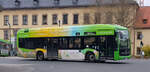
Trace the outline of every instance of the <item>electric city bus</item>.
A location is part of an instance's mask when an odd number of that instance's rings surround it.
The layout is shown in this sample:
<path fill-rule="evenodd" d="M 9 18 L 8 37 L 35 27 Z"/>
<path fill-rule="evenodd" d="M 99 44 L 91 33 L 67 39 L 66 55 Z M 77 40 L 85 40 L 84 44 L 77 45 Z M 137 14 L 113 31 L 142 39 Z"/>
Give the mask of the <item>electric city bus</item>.
<path fill-rule="evenodd" d="M 113 60 L 117 60 L 130 59 L 131 56 L 130 53 L 131 48 L 130 41 L 129 33 L 127 28 L 118 25 L 102 24 L 95 24 L 91 25 L 84 25 L 74 26 L 58 27 L 38 28 L 32 28 L 22 29 L 18 31 L 17 36 L 17 44 L 19 52 L 19 54 L 23 56 L 28 58 L 29 57 L 35 58 L 38 60 L 50 59 L 65 60 L 76 60 L 95 61 L 100 60 L 98 61 Z"/>

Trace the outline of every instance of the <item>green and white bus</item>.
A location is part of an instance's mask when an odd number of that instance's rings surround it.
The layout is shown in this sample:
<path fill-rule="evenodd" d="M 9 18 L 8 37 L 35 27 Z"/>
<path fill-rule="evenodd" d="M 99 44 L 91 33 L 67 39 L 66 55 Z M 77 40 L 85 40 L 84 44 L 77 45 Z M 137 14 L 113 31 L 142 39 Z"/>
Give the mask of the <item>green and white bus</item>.
<path fill-rule="evenodd" d="M 58 27 L 38 28 L 32 28 L 22 29 L 18 31 L 17 36 L 17 44 L 20 55 L 24 56 L 25 57 L 33 57 L 37 59 L 38 60 L 51 59 L 55 59 L 62 60 L 60 59 L 67 60 L 79 60 L 94 61 L 101 60 L 99 61 L 112 60 L 119 60 L 128 59 L 132 56 L 130 54 L 131 47 L 129 33 L 127 28 L 118 25 L 100 24 L 94 24 L 92 25 L 86 25 L 74 26 Z"/>

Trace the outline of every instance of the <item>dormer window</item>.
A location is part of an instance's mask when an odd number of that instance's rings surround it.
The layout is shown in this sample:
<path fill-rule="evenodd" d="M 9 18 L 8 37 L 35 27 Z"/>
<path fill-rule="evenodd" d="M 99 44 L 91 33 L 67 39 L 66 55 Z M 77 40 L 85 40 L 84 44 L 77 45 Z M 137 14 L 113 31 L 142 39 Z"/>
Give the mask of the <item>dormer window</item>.
<path fill-rule="evenodd" d="M 147 21 L 147 19 L 143 19 L 143 24 L 147 24 L 148 19 Z"/>
<path fill-rule="evenodd" d="M 54 4 L 57 5 L 61 4 L 60 3 L 60 0 L 54 0 Z"/>
<path fill-rule="evenodd" d="M 75 5 L 77 5 L 79 0 L 72 0 L 72 3 Z"/>
<path fill-rule="evenodd" d="M 19 0 L 15 0 L 15 6 L 20 6 L 20 1 Z"/>
<path fill-rule="evenodd" d="M 39 0 L 33 0 L 33 5 L 37 6 L 38 4 L 39 6 Z"/>

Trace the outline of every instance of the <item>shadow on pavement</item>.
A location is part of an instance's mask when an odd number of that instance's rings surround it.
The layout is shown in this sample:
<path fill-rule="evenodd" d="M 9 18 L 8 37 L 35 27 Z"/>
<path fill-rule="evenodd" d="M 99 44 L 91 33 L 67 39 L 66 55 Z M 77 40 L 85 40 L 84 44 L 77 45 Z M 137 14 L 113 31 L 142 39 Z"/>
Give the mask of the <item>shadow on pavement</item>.
<path fill-rule="evenodd" d="M 93 63 L 99 64 L 97 63 L 102 64 L 133 64 L 128 62 L 122 61 L 124 62 L 120 61 L 113 61 L 99 62 L 100 61 L 92 62 L 83 61 L 73 60 L 50 60 L 38 61 L 35 59 L 23 59 L 20 61 L 25 61 L 26 62 L 30 61 L 39 62 L 66 62 L 70 63 L 68 62 L 79 63 L 91 63 L 95 64 Z"/>
<path fill-rule="evenodd" d="M 116 62 L 104 62 L 101 64 L 130 64 L 132 63 L 126 62 L 118 62 L 114 61 Z"/>

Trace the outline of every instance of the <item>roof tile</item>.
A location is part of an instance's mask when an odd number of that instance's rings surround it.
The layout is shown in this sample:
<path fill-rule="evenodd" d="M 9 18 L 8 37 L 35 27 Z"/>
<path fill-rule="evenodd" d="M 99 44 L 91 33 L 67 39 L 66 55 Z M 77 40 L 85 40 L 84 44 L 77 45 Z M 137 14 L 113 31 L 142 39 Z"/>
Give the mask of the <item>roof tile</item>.
<path fill-rule="evenodd" d="M 150 13 L 149 15 L 150 11 L 150 6 L 144 6 L 146 7 L 141 7 L 139 10 L 138 14 L 138 18 L 136 19 L 138 19 L 135 25 L 137 29 L 138 28 L 150 28 Z M 147 19 L 147 23 L 145 25 L 143 21 L 145 19 L 146 19 Z"/>
<path fill-rule="evenodd" d="M 15 0 L 0 0 L 0 3 L 3 7 L 3 9 L 8 9 L 23 8 L 38 8 L 36 7 L 38 6 L 34 6 L 33 1 L 34 0 L 18 0 L 21 1 L 20 7 L 16 7 L 15 4 Z M 76 5 L 73 4 L 72 1 L 73 0 L 60 0 L 60 4 L 57 6 L 54 4 L 54 0 L 39 0 L 39 6 L 38 7 L 58 7 L 69 6 L 76 6 Z M 78 0 L 78 2 L 77 6 L 82 6 L 96 5 L 98 3 L 96 1 L 98 0 Z M 103 1 L 102 5 L 103 4 L 111 4 L 112 2 L 112 0 L 104 0 Z M 133 0 L 126 0 L 130 3 L 137 3 Z M 118 0 L 113 0 L 115 2 L 113 3 L 117 3 L 120 1 Z"/>

